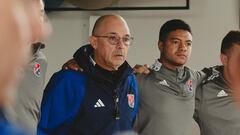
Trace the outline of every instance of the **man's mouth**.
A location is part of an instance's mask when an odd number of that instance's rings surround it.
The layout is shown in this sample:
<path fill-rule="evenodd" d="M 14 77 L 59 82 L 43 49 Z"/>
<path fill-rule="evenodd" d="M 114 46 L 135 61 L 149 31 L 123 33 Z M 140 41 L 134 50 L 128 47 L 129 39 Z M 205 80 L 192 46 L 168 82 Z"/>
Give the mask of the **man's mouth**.
<path fill-rule="evenodd" d="M 124 53 L 118 52 L 120 53 L 117 53 L 113 56 L 121 57 L 125 56 L 122 54 Z"/>
<path fill-rule="evenodd" d="M 125 56 L 118 54 L 120 55 L 115 55 L 115 57 L 123 57 Z"/>
<path fill-rule="evenodd" d="M 180 57 L 183 57 L 187 58 L 187 55 L 179 53 L 175 54 Z"/>

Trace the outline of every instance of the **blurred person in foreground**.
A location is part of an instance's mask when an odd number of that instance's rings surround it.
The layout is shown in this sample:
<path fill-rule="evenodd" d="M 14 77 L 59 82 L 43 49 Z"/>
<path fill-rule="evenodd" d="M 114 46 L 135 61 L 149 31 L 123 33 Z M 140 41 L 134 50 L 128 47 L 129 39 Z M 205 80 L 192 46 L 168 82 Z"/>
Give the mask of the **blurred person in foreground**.
<path fill-rule="evenodd" d="M 34 39 L 31 44 L 31 49 L 27 63 L 22 70 L 20 74 L 20 78 L 21 78 L 16 89 L 15 100 L 15 102 L 6 107 L 6 111 L 5 111 L 7 118 L 15 123 L 20 125 L 26 128 L 31 134 L 35 134 L 36 133 L 36 129 L 40 115 L 39 113 L 42 96 L 43 94 L 45 77 L 47 66 L 47 61 L 45 56 L 42 50 L 45 46 L 39 39 Z M 33 2 L 36 4 L 36 8 L 38 12 L 36 12 L 36 17 L 40 17 L 38 18 L 42 23 L 46 23 L 47 19 L 44 10 L 44 5 L 43 0 L 24 0 L 27 1 Z"/>
<path fill-rule="evenodd" d="M 0 68 L 0 134 L 3 135 L 25 134 L 21 130 L 15 127 L 7 121 L 6 117 L 4 116 L 3 111 L 4 106 L 11 102 L 11 97 L 15 91 L 11 90 L 14 89 L 19 71 L 26 63 L 30 51 L 30 47 L 31 43 L 35 40 L 44 38 L 47 34 L 48 29 L 45 23 L 44 25 L 37 16 L 38 11 L 34 2 L 27 2 L 20 0 L 0 0 L 0 57 L 0 63 L 1 61 Z"/>

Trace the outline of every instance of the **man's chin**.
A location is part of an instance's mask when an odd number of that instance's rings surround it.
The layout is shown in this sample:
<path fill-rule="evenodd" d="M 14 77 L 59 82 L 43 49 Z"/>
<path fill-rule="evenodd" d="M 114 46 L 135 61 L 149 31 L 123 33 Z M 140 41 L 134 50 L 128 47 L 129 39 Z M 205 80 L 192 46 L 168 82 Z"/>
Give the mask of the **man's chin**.
<path fill-rule="evenodd" d="M 114 66 L 116 70 L 117 69 L 125 62 L 123 61 L 119 61 L 121 62 L 117 62 L 113 64 L 113 68 Z"/>
<path fill-rule="evenodd" d="M 185 65 L 187 63 L 185 62 L 176 62 L 175 65 L 180 67 Z"/>

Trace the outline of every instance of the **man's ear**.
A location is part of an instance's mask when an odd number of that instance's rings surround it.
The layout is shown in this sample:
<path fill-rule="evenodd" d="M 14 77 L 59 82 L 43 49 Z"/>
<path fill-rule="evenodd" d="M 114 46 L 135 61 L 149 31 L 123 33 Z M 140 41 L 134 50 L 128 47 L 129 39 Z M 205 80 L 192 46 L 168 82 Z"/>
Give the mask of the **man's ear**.
<path fill-rule="evenodd" d="M 224 67 L 225 66 L 226 66 L 228 62 L 228 56 L 225 54 L 221 53 L 220 56 L 221 61 Z"/>
<path fill-rule="evenodd" d="M 89 36 L 91 37 L 89 39 L 90 43 L 95 50 L 97 47 L 97 38 L 93 36 Z"/>
<path fill-rule="evenodd" d="M 164 49 L 163 42 L 161 41 L 158 42 L 158 47 L 161 53 L 162 51 L 163 53 L 163 47 Z"/>

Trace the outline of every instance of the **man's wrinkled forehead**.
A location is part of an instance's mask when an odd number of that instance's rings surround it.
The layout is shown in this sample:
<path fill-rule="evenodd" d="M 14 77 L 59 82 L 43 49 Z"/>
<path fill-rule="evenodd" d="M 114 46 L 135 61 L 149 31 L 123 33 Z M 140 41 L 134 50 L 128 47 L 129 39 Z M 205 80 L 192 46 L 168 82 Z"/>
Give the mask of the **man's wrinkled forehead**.
<path fill-rule="evenodd" d="M 114 17 L 110 17 L 104 20 L 100 26 L 99 31 L 100 29 L 101 33 L 117 34 L 121 34 L 119 33 L 126 35 L 130 35 L 130 31 L 127 24 L 122 18 L 113 16 Z"/>

